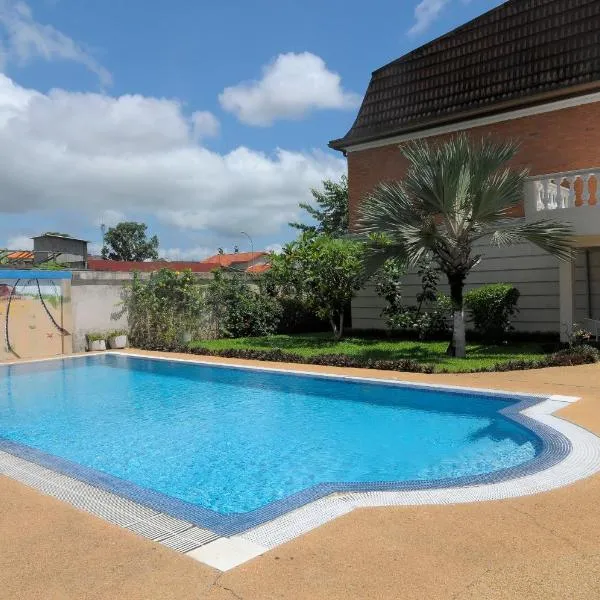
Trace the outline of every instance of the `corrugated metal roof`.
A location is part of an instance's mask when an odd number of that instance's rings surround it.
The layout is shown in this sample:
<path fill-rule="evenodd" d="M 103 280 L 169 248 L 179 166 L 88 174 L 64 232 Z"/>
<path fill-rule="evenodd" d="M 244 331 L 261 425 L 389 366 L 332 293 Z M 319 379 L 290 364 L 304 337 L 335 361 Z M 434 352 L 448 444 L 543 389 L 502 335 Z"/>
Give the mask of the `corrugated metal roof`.
<path fill-rule="evenodd" d="M 5 258 L 12 260 L 33 260 L 35 254 L 31 251 L 12 251 L 5 255 Z"/>

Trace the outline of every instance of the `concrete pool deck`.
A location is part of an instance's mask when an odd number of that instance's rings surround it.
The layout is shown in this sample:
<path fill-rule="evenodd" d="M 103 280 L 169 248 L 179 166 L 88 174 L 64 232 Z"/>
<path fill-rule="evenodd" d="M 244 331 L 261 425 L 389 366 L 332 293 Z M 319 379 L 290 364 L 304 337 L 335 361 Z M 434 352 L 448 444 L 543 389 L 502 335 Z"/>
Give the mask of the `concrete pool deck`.
<path fill-rule="evenodd" d="M 358 509 L 224 574 L 48 497 L 10 479 L 0 478 L 0 598 L 172 598 L 247 599 L 278 598 L 413 598 L 417 599 L 456 598 L 600 598 L 600 475 L 551 492 L 508 500 L 444 506 L 416 506 Z M 583 399 L 557 414 L 600 435 L 600 365 L 492 374 L 452 375 L 427 375 L 275 364 L 290 369 L 535 393 L 579 396 Z M 265 365 L 260 363 L 216 359 L 212 361 Z"/>

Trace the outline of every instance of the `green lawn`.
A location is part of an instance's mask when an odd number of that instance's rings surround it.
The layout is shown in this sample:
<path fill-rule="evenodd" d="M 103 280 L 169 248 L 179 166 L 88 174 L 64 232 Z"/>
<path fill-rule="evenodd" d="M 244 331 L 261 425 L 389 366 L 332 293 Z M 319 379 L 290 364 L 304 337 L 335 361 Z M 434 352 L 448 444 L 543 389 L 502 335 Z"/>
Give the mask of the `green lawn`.
<path fill-rule="evenodd" d="M 282 335 L 253 338 L 206 340 L 194 342 L 189 346 L 206 348 L 211 350 L 242 349 L 267 350 L 277 349 L 307 357 L 323 354 L 343 354 L 361 359 L 387 360 L 410 359 L 435 366 L 437 370 L 444 369 L 451 372 L 466 372 L 513 360 L 534 360 L 542 358 L 544 353 L 539 343 L 517 343 L 501 345 L 467 344 L 467 359 L 460 359 L 449 357 L 445 354 L 448 342 L 424 342 L 350 337 L 337 342 L 333 341 L 330 334 L 320 334 Z"/>

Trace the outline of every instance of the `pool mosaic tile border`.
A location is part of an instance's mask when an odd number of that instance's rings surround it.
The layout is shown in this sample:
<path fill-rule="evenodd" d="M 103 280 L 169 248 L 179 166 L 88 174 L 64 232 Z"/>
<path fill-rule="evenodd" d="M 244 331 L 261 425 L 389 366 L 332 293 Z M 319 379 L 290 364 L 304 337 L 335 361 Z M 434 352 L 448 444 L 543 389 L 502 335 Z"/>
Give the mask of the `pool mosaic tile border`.
<path fill-rule="evenodd" d="M 0 472 L 117 525 L 219 568 L 223 565 L 232 568 L 261 553 L 288 541 L 358 507 L 418 504 L 444 504 L 498 499 L 536 493 L 563 486 L 600 471 L 600 438 L 573 424 L 553 416 L 553 412 L 578 399 L 573 397 L 520 394 L 494 390 L 386 380 L 271 368 L 149 356 L 114 352 L 124 357 L 266 371 L 320 378 L 332 378 L 405 387 L 414 387 L 520 401 L 500 410 L 507 416 L 534 431 L 542 440 L 542 453 L 526 464 L 487 475 L 432 482 L 384 482 L 369 484 L 324 484 L 316 486 L 247 514 L 228 516 L 186 503 L 13 442 L 0 438 Z M 81 356 L 73 356 L 45 360 L 74 360 Z M 239 551 L 244 539 L 251 551 Z M 223 557 L 228 547 L 232 556 Z"/>

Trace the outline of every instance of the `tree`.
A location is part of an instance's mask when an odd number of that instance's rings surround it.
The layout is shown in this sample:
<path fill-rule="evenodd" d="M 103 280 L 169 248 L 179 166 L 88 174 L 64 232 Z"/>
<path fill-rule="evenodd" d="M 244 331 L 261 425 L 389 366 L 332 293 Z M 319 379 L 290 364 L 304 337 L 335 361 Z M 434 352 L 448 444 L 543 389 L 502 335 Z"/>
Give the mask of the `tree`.
<path fill-rule="evenodd" d="M 206 289 L 206 303 L 209 308 L 219 336 L 235 338 L 272 335 L 276 332 L 282 315 L 282 308 L 276 298 L 266 293 L 249 281 L 246 273 L 235 271 L 226 272 L 221 269 L 213 270 L 213 278 Z"/>
<path fill-rule="evenodd" d="M 302 202 L 298 205 L 307 212 L 310 218 L 316 221 L 317 225 L 307 225 L 303 223 L 295 222 L 289 223 L 290 227 L 306 232 L 323 233 L 335 237 L 340 237 L 348 232 L 349 219 L 348 200 L 348 180 L 344 174 L 338 183 L 328 179 L 323 182 L 324 192 L 311 188 L 311 192 L 318 207 L 314 207 L 307 203 Z"/>
<path fill-rule="evenodd" d="M 332 237 L 326 234 L 318 235 L 314 232 L 308 231 L 301 234 L 298 239 L 286 245 L 281 254 L 272 256 L 269 278 L 279 284 L 286 294 L 293 293 L 302 303 L 308 309 L 319 317 L 330 322 L 335 339 L 339 340 L 344 334 L 344 310 L 355 294 L 365 282 L 364 256 L 364 244 L 351 240 Z"/>
<path fill-rule="evenodd" d="M 123 261 L 137 261 L 154 260 L 158 259 L 158 253 L 159 241 L 156 235 L 148 238 L 146 233 L 147 229 L 147 225 L 143 223 L 129 222 L 122 222 L 113 227 L 109 228 L 104 237 L 104 243 L 101 254 L 104 259 Z"/>
<path fill-rule="evenodd" d="M 508 163 L 517 154 L 518 146 L 511 142 L 496 142 L 487 138 L 476 144 L 462 134 L 441 145 L 430 145 L 422 140 L 403 146 L 402 151 L 410 166 L 402 182 L 381 183 L 366 199 L 360 210 L 358 229 L 370 239 L 371 249 L 381 261 L 390 256 L 401 256 L 407 265 L 413 266 L 426 258 L 433 259 L 448 279 L 453 310 L 453 337 L 449 349 L 450 354 L 460 357 L 466 356 L 463 299 L 465 278 L 482 257 L 474 251 L 474 243 L 485 238 L 492 244 L 499 246 L 528 241 L 563 260 L 572 260 L 572 229 L 563 223 L 547 220 L 527 223 L 511 217 L 512 211 L 522 204 L 526 171 L 509 169 Z"/>

